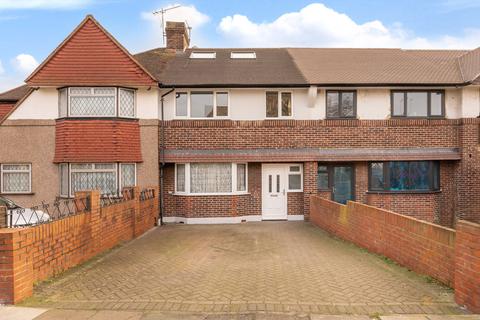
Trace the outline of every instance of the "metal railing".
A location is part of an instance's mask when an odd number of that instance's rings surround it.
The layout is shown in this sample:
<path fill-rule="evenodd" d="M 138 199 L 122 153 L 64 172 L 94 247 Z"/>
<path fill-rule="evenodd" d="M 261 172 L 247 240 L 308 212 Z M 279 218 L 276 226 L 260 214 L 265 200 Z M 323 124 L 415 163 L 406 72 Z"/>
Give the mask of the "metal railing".
<path fill-rule="evenodd" d="M 7 208 L 6 212 L 5 221 L 6 227 L 11 228 L 31 226 L 52 222 L 70 216 L 90 211 L 91 198 L 87 196 L 83 198 L 67 199 L 62 199 L 58 198 L 51 204 L 42 203 L 41 205 L 34 206 L 30 208 Z"/>
<path fill-rule="evenodd" d="M 148 189 L 143 189 L 140 193 L 140 201 L 145 201 L 150 199 L 154 199 L 155 197 L 155 190 L 152 188 L 146 188 Z"/>
<path fill-rule="evenodd" d="M 133 200 L 135 196 L 134 195 L 134 189 L 132 188 L 126 188 L 122 190 L 121 194 L 102 194 L 100 200 L 100 205 L 102 208 L 105 207 L 116 204 L 131 200 Z"/>

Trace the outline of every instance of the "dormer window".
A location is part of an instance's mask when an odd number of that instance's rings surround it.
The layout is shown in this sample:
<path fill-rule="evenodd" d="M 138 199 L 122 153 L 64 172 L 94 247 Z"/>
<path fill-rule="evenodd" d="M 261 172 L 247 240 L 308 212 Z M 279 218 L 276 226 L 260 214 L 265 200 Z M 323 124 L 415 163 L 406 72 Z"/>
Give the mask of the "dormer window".
<path fill-rule="evenodd" d="M 108 87 L 70 87 L 68 88 L 63 88 L 59 90 L 59 117 L 112 117 L 135 118 L 135 90 L 126 88 Z"/>
<path fill-rule="evenodd" d="M 216 52 L 200 52 L 193 51 L 190 55 L 190 59 L 215 59 L 216 57 Z"/>
<path fill-rule="evenodd" d="M 230 57 L 232 59 L 256 59 L 256 53 L 252 51 L 246 51 L 238 52 L 232 51 Z"/>

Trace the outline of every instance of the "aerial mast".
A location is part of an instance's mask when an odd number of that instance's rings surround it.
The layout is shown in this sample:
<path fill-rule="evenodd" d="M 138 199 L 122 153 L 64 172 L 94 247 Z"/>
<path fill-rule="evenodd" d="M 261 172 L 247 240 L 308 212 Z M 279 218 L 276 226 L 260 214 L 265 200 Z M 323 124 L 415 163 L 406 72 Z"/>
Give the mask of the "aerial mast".
<path fill-rule="evenodd" d="M 176 5 L 174 6 L 169 7 L 165 8 L 162 8 L 153 12 L 153 15 L 157 15 L 160 14 L 161 16 L 161 22 L 162 32 L 163 38 L 162 36 L 163 42 L 164 45 L 166 42 L 166 34 L 165 27 L 166 29 L 165 22 L 165 16 L 164 18 L 165 13 L 171 10 L 177 9 L 178 8 L 182 6 L 180 5 Z"/>

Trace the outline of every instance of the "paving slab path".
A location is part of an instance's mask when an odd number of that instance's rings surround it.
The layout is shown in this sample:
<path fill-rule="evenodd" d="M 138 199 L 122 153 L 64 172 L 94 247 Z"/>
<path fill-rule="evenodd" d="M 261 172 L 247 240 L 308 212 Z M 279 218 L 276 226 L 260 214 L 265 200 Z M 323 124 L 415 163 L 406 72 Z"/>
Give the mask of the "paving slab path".
<path fill-rule="evenodd" d="M 107 310 L 137 312 L 165 312 L 183 314 L 267 314 L 308 315 L 312 314 L 333 315 L 367 315 L 371 317 L 394 314 L 462 314 L 467 313 L 454 303 L 452 290 L 348 243 L 336 239 L 307 222 L 261 222 L 230 225 L 169 225 L 160 227 L 135 240 L 54 279 L 36 286 L 34 296 L 22 305 L 36 307 L 90 311 Z"/>

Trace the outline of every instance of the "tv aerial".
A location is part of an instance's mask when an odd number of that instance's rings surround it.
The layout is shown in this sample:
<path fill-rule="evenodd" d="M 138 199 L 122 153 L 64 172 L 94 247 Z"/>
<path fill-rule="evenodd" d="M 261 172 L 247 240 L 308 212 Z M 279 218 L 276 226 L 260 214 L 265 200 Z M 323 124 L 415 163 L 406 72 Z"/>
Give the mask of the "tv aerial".
<path fill-rule="evenodd" d="M 164 45 L 166 42 L 166 30 L 165 32 L 166 27 L 165 14 L 166 13 L 169 11 L 182 7 L 181 5 L 174 5 L 176 6 L 165 7 L 167 8 L 162 8 L 153 12 L 153 15 L 161 15 L 161 22 L 162 32 L 163 38 L 162 36 L 163 42 Z M 189 38 L 190 36 L 191 29 L 188 25 L 187 21 L 185 21 L 185 23 L 188 29 L 189 33 Z"/>

